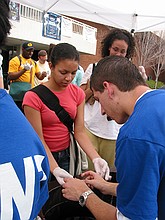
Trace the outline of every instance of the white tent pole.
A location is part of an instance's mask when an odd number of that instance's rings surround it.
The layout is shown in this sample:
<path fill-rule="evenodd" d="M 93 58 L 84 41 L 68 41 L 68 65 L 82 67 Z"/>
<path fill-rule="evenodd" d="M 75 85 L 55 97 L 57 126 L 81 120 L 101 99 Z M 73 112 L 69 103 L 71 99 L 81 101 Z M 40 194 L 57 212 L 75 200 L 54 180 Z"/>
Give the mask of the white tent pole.
<path fill-rule="evenodd" d="M 132 33 L 136 32 L 137 20 L 137 18 L 138 14 L 136 13 L 134 13 L 132 17 L 132 24 L 131 33 L 134 34 Z"/>

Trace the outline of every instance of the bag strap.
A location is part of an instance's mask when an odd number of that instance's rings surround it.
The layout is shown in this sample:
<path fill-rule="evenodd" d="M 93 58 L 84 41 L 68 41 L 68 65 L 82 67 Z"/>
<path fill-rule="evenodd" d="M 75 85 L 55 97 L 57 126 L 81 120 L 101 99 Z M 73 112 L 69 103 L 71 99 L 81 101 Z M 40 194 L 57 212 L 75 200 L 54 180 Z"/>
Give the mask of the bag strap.
<path fill-rule="evenodd" d="M 60 105 L 58 97 L 49 89 L 45 86 L 41 84 L 37 86 L 30 90 L 31 91 L 35 92 L 47 107 L 55 112 L 58 117 L 63 124 L 68 128 L 69 132 L 71 132 L 72 134 L 73 128 L 73 120 L 70 116 L 68 112 Z"/>
<path fill-rule="evenodd" d="M 21 61 L 21 56 L 20 55 L 16 56 L 18 57 L 20 64 L 21 67 L 22 59 Z"/>
<path fill-rule="evenodd" d="M 96 65 L 97 64 L 93 63 L 92 74 L 94 73 L 94 68 L 95 70 Z"/>

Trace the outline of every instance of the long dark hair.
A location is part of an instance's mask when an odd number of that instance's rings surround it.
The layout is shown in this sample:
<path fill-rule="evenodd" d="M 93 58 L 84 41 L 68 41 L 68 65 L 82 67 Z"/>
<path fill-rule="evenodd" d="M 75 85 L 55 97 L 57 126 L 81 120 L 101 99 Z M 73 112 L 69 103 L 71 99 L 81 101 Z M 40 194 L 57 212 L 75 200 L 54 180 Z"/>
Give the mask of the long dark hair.
<path fill-rule="evenodd" d="M 134 38 L 131 33 L 123 29 L 114 28 L 110 30 L 110 31 L 107 35 L 102 41 L 101 43 L 102 47 L 101 54 L 102 52 L 102 57 L 103 57 L 109 56 L 109 49 L 112 45 L 115 40 L 123 40 L 128 44 L 128 48 L 127 52 L 126 57 L 129 58 L 133 57 L 135 50 L 135 43 Z"/>
<path fill-rule="evenodd" d="M 10 13 L 9 4 L 9 0 L 0 0 L 0 45 L 3 45 L 5 42 L 7 35 L 8 34 L 10 33 L 11 25 L 9 19 L 9 11 Z"/>

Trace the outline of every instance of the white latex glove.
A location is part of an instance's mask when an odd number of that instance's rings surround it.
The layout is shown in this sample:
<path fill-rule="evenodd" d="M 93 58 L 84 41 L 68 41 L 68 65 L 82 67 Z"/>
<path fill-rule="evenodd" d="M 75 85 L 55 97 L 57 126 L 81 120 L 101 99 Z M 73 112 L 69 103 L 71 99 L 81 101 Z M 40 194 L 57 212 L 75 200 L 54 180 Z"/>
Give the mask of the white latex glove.
<path fill-rule="evenodd" d="M 53 170 L 53 174 L 56 178 L 59 184 L 62 185 L 64 184 L 64 182 L 63 178 L 73 178 L 73 176 L 63 169 L 59 167 L 58 167 Z"/>
<path fill-rule="evenodd" d="M 105 180 L 110 180 L 111 178 L 110 174 L 110 170 L 108 164 L 104 159 L 100 158 L 94 158 L 93 161 L 94 166 L 96 173 L 100 174 Z"/>
<path fill-rule="evenodd" d="M 25 63 L 23 66 L 25 70 L 30 70 L 32 66 L 28 63 Z"/>

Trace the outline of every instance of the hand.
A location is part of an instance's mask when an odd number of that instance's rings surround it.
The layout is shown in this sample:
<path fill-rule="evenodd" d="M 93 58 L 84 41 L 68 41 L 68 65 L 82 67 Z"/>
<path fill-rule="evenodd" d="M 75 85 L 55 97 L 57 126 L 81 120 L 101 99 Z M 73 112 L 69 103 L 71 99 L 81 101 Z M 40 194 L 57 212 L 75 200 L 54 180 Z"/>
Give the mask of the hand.
<path fill-rule="evenodd" d="M 100 158 L 94 158 L 93 161 L 94 166 L 96 173 L 100 174 L 105 180 L 107 180 L 111 179 L 110 172 L 110 170 L 108 164 L 104 159 Z"/>
<path fill-rule="evenodd" d="M 86 185 L 84 181 L 79 179 L 73 178 L 64 178 L 65 182 L 62 187 L 63 187 L 62 192 L 64 197 L 70 200 L 74 201 L 78 201 L 81 194 L 86 191 L 89 190 L 88 186 Z"/>
<path fill-rule="evenodd" d="M 47 72 L 45 71 L 42 72 L 42 77 L 46 78 L 45 77 L 47 76 Z"/>
<path fill-rule="evenodd" d="M 25 63 L 23 66 L 26 71 L 31 69 L 32 66 L 28 63 Z"/>
<path fill-rule="evenodd" d="M 116 196 L 116 191 L 118 184 L 118 183 L 109 182 L 103 179 L 98 173 L 91 171 L 87 171 L 81 174 L 81 175 L 84 179 L 85 183 L 91 188 L 93 189 L 94 188 L 99 190 L 102 194 L 107 195 L 111 195 Z"/>
<path fill-rule="evenodd" d="M 88 186 L 89 187 L 93 189 L 94 188 L 98 189 L 100 191 L 104 194 L 106 194 L 106 185 L 110 183 L 108 182 L 101 177 L 98 173 L 91 171 L 87 171 L 81 174 L 81 175 L 84 179 L 85 182 Z"/>
<path fill-rule="evenodd" d="M 64 184 L 64 178 L 73 178 L 73 176 L 63 169 L 62 169 L 59 167 L 58 167 L 53 170 L 53 174 L 56 178 L 59 184 L 62 185 Z"/>

